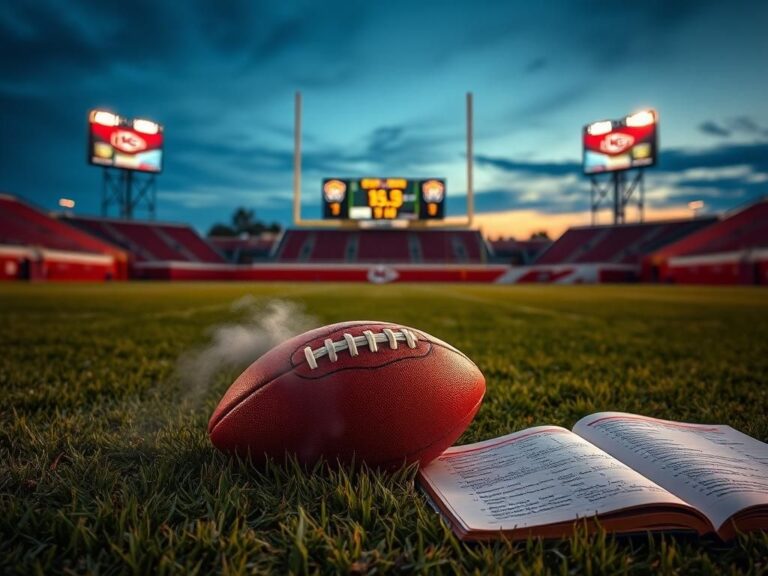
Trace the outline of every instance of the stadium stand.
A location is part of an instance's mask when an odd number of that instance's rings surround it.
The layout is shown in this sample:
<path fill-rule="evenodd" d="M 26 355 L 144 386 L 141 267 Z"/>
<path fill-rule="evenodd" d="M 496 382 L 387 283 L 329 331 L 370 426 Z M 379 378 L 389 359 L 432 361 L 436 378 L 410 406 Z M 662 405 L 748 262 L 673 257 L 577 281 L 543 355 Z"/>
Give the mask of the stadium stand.
<path fill-rule="evenodd" d="M 235 264 L 251 264 L 255 262 L 264 262 L 269 260 L 277 239 L 278 235 L 273 233 L 262 233 L 261 235 L 255 236 L 248 235 L 231 237 L 227 236 L 209 236 L 207 240 L 219 253 L 223 255 L 228 262 Z"/>
<path fill-rule="evenodd" d="M 516 240 L 513 238 L 500 238 L 488 242 L 493 260 L 499 262 L 505 262 L 510 264 L 519 266 L 532 264 L 544 251 L 552 245 L 552 240 L 545 238 L 537 238 L 529 240 Z"/>
<path fill-rule="evenodd" d="M 399 263 L 460 264 L 465 263 L 478 264 L 488 262 L 488 248 L 479 232 L 470 230 L 328 230 L 321 229 L 306 230 L 286 230 L 275 251 L 277 262 L 324 262 L 380 264 Z"/>
<path fill-rule="evenodd" d="M 678 240 L 696 231 L 711 226 L 717 218 L 694 219 L 640 223 L 634 224 L 575 227 L 568 230 L 536 259 L 531 266 L 516 267 L 510 271 L 499 281 L 513 283 L 576 283 L 629 282 L 638 281 L 641 276 L 643 257 L 665 245 Z"/>
<path fill-rule="evenodd" d="M 547 250 L 541 256 L 535 263 L 539 265 L 546 264 L 587 263 L 608 263 L 639 264 L 642 257 L 652 250 L 683 237 L 701 228 L 706 227 L 715 222 L 715 218 L 696 219 L 628 224 L 617 226 L 611 225 L 570 228 Z"/>
<path fill-rule="evenodd" d="M 764 198 L 745 207 L 726 214 L 717 222 L 658 249 L 643 260 L 643 279 L 650 282 L 728 284 L 768 284 L 768 198 Z"/>
<path fill-rule="evenodd" d="M 63 223 L 16 197 L 0 193 L 0 279 L 7 280 L 25 279 L 32 280 L 95 280 L 126 279 L 128 255 L 115 246 L 97 239 Z"/>
<path fill-rule="evenodd" d="M 88 233 L 129 251 L 133 255 L 134 263 L 140 264 L 145 262 L 174 261 L 217 264 L 226 262 L 223 257 L 191 228 L 185 224 L 163 223 L 151 221 L 131 221 L 103 218 L 65 217 L 64 221 Z"/>

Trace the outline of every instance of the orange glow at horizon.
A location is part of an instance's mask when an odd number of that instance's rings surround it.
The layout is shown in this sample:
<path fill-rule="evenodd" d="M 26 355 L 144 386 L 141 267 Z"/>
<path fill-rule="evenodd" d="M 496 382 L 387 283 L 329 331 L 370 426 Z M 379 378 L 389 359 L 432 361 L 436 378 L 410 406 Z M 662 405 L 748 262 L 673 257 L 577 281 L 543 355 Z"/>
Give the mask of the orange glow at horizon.
<path fill-rule="evenodd" d="M 510 237 L 520 240 L 527 240 L 532 234 L 542 231 L 546 231 L 551 239 L 555 240 L 565 232 L 570 227 L 591 225 L 591 217 L 589 211 L 557 214 L 549 214 L 531 210 L 517 210 L 511 211 L 475 214 L 473 227 L 478 228 L 486 238 L 495 239 L 501 237 L 506 238 Z M 659 220 L 682 219 L 691 219 L 691 211 L 686 207 L 656 208 L 645 209 L 645 222 Z M 597 225 L 603 225 L 612 224 L 612 217 L 606 209 L 598 214 Z M 627 206 L 627 224 L 638 222 L 636 208 Z"/>

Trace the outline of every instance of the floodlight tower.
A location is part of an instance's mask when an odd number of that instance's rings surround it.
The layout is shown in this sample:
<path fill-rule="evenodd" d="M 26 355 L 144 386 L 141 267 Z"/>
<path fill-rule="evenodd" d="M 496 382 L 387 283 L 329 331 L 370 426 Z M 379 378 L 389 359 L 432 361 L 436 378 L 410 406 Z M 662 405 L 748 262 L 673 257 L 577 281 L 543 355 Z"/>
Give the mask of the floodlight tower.
<path fill-rule="evenodd" d="M 121 218 L 132 219 L 137 208 L 144 206 L 150 219 L 154 219 L 156 212 L 156 176 L 162 169 L 163 126 L 155 122 L 144 119 L 129 119 L 105 110 L 91 110 L 89 116 L 88 162 L 103 168 L 101 210 L 102 216 L 107 216 L 111 206 L 117 206 Z"/>
<path fill-rule="evenodd" d="M 591 123 L 585 126 L 583 131 L 584 145 L 584 173 L 590 177 L 590 203 L 592 224 L 596 224 L 596 217 L 602 203 L 612 191 L 614 224 L 626 224 L 626 209 L 635 196 L 640 222 L 644 221 L 645 199 L 644 168 L 655 165 L 658 145 L 657 136 L 658 115 L 655 110 L 642 110 L 617 121 L 605 120 Z M 598 174 L 610 173 L 610 178 L 602 184 L 598 179 Z M 628 171 L 635 169 L 634 174 Z"/>

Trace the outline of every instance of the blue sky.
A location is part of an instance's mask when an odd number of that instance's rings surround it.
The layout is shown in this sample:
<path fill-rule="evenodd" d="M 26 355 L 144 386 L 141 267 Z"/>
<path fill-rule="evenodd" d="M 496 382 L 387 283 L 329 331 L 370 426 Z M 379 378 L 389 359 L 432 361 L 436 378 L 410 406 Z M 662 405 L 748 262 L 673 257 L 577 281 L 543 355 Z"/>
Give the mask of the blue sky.
<path fill-rule="evenodd" d="M 441 176 L 448 178 L 450 214 L 462 213 L 465 191 L 464 94 L 474 92 L 477 208 L 483 214 L 497 214 L 494 225 L 513 235 L 522 235 L 520 213 L 544 228 L 548 222 L 581 223 L 588 209 L 589 183 L 579 174 L 581 125 L 653 105 L 660 113 L 660 165 L 647 173 L 648 202 L 653 216 L 675 215 L 692 199 L 703 199 L 709 211 L 726 210 L 768 193 L 768 77 L 766 73 L 768 1 L 662 1 L 423 2 L 247 2 L 171 2 L 139 0 L 130 3 L 17 0 L 0 5 L 0 189 L 52 209 L 63 195 L 77 200 L 77 212 L 98 214 L 102 171 L 85 163 L 86 113 L 92 107 L 107 107 L 124 115 L 152 118 L 166 125 L 165 171 L 158 179 L 159 219 L 190 222 L 203 232 L 215 221 L 226 221 L 237 205 L 252 207 L 261 218 L 289 223 L 291 216 L 293 93 L 300 89 L 304 96 L 304 216 L 319 217 L 320 180 L 324 177 L 366 175 Z"/>

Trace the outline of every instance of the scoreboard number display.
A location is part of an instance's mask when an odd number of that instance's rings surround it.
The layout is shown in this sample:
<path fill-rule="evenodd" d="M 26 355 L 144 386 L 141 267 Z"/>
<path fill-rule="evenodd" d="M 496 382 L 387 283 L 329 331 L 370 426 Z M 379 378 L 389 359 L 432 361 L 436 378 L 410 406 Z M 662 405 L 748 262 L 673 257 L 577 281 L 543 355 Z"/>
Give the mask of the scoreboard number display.
<path fill-rule="evenodd" d="M 323 216 L 327 219 L 356 220 L 420 220 L 443 219 L 445 212 L 445 196 L 446 190 L 445 179 L 363 178 L 357 179 L 329 178 L 323 180 Z"/>

